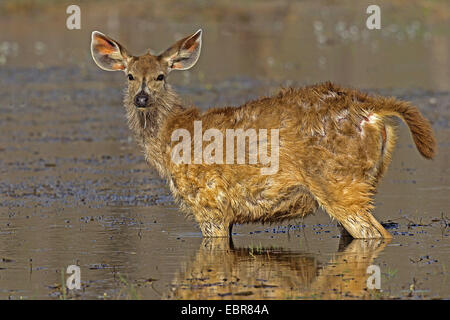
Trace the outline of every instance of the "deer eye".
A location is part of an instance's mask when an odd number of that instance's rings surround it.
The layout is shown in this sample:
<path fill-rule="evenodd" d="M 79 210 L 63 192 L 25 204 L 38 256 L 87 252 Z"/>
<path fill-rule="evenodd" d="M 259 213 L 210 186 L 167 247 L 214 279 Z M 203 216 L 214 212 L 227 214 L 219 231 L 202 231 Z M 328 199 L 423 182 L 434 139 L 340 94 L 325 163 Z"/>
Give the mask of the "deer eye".
<path fill-rule="evenodd" d="M 134 78 L 132 74 L 128 74 L 128 78 L 130 81 L 134 80 Z"/>
<path fill-rule="evenodd" d="M 156 80 L 158 81 L 162 81 L 164 78 L 164 74 L 160 74 L 160 76 L 159 74 Z"/>

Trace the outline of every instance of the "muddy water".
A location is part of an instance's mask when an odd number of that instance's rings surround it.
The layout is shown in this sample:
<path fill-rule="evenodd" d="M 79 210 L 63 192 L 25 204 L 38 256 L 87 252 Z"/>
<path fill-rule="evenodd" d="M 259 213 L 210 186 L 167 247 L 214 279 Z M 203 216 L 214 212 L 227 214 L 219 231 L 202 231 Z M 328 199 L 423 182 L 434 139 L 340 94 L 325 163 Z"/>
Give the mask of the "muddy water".
<path fill-rule="evenodd" d="M 339 6 L 326 1 L 303 1 L 245 2 L 231 6 L 223 0 L 216 3 L 163 1 L 154 3 L 115 1 L 81 2 L 82 30 L 74 31 L 65 30 L 65 3 L 51 1 L 3 1 L 0 9 L 0 299 L 54 299 L 65 298 L 92 299 L 140 298 L 147 299 L 221 299 L 420 298 L 450 298 L 449 181 L 450 128 L 449 25 L 450 7 L 445 1 L 413 1 L 405 8 L 402 1 L 382 2 L 383 30 L 370 32 L 364 28 L 366 3 L 356 5 L 344 1 Z M 145 163 L 127 128 L 121 103 L 124 80 L 123 74 L 102 72 L 95 67 L 89 55 L 89 36 L 93 28 L 111 34 L 137 53 L 150 48 L 158 52 L 185 33 L 194 31 L 201 26 L 204 30 L 204 46 L 199 64 L 191 71 L 171 75 L 171 80 L 187 103 L 193 103 L 204 109 L 213 105 L 237 105 L 257 96 L 274 92 L 279 87 L 331 80 L 373 93 L 392 95 L 413 102 L 433 124 L 438 141 L 438 155 L 434 161 L 423 161 L 415 149 L 406 127 L 401 124 L 399 141 L 390 169 L 379 187 L 375 215 L 388 226 L 395 238 L 390 242 L 341 240 L 335 223 L 322 212 L 303 220 L 281 225 L 247 225 L 234 227 L 233 243 L 222 240 L 202 240 L 198 227 L 179 213 L 164 182 Z M 82 290 L 63 291 L 63 271 L 71 264 L 80 265 Z M 368 290 L 366 280 L 369 265 L 379 266 L 381 273 L 381 290 Z"/>

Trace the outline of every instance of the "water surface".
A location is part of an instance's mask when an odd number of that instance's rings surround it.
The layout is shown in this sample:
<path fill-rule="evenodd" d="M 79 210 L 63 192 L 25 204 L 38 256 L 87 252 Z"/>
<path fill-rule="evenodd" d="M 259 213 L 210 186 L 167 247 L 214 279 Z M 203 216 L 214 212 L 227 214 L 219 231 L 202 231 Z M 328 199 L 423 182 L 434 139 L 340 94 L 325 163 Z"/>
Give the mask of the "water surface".
<path fill-rule="evenodd" d="M 228 1 L 208 2 L 81 1 L 82 30 L 70 31 L 65 28 L 65 2 L 4 1 L 0 6 L 0 179 L 0 299 L 58 299 L 64 297 L 61 272 L 72 264 L 80 265 L 82 290 L 66 291 L 66 298 L 89 299 L 141 298 L 146 299 L 316 299 L 449 298 L 450 243 L 449 238 L 449 161 L 450 137 L 449 24 L 450 8 L 446 1 L 410 1 L 406 7 L 402 1 L 381 1 L 383 29 L 371 32 L 365 29 L 365 2 L 295 1 L 246 1 L 231 5 Z M 200 26 L 204 31 L 203 51 L 198 65 L 190 71 L 175 73 L 169 78 L 185 101 L 205 109 L 212 106 L 237 105 L 256 97 L 273 93 L 281 86 L 298 86 L 329 80 L 376 94 L 391 95 L 414 103 L 432 123 L 438 140 L 438 153 L 434 161 L 426 161 L 420 157 L 405 126 L 400 126 L 398 144 L 389 170 L 377 191 L 375 216 L 388 225 L 395 238 L 390 242 L 341 239 L 336 223 L 320 210 L 315 216 L 281 225 L 247 225 L 234 227 L 233 244 L 223 240 L 203 240 L 195 222 L 184 218 L 174 204 L 166 185 L 146 163 L 127 127 L 121 100 L 126 81 L 123 74 L 105 72 L 96 68 L 89 54 L 90 31 L 96 29 L 111 35 L 137 54 L 149 49 L 161 51 L 183 35 L 196 31 Z M 381 270 L 381 290 L 367 290 L 367 268 L 376 264 Z"/>

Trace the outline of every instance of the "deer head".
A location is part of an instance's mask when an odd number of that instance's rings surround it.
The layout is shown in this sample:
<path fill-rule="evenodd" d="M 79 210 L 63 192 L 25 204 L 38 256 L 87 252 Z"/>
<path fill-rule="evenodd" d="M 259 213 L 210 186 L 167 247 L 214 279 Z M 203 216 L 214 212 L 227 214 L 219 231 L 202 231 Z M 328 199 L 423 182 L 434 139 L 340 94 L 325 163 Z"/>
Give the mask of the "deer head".
<path fill-rule="evenodd" d="M 200 29 L 195 33 L 178 41 L 162 53 L 158 55 L 153 55 L 149 52 L 140 56 L 132 56 L 121 44 L 107 36 L 97 31 L 92 32 L 91 49 L 91 53 L 95 62 L 101 69 L 109 71 L 124 71 L 128 78 L 128 96 L 129 104 L 133 104 L 135 108 L 142 111 L 146 110 L 164 101 L 171 93 L 166 81 L 168 74 L 173 70 L 186 70 L 194 66 L 199 57 L 201 49 L 201 44 L 202 30 Z"/>

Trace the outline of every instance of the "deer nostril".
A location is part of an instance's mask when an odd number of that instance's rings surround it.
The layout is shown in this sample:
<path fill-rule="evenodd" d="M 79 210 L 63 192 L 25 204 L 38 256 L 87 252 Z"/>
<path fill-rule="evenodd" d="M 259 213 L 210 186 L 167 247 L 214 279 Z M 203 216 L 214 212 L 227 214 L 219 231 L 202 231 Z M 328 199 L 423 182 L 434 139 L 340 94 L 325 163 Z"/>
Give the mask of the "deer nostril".
<path fill-rule="evenodd" d="M 149 100 L 149 96 L 148 95 L 144 93 L 141 93 L 137 95 L 134 100 L 134 103 L 136 107 L 143 108 L 147 106 Z"/>

